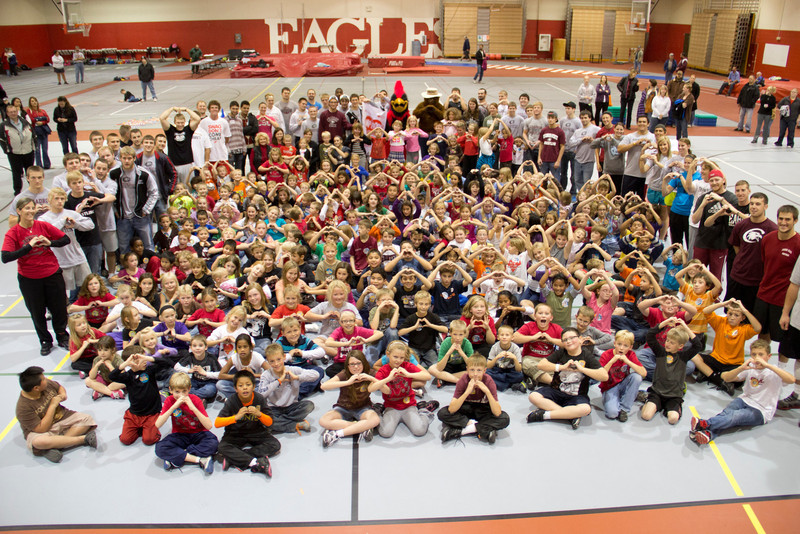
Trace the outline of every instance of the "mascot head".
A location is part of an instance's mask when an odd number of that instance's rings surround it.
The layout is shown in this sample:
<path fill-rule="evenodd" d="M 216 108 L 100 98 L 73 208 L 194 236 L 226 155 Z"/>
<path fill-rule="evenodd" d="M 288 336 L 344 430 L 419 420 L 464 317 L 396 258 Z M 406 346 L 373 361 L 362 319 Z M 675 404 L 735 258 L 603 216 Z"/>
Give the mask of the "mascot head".
<path fill-rule="evenodd" d="M 391 97 L 390 104 L 395 114 L 400 115 L 404 114 L 408 109 L 409 102 L 401 81 L 399 79 L 395 85 L 394 91 Z"/>
<path fill-rule="evenodd" d="M 426 91 L 422 93 L 422 96 L 426 102 L 431 102 L 436 101 L 437 103 L 441 95 L 436 88 L 432 88 L 425 86 L 427 87 Z"/>

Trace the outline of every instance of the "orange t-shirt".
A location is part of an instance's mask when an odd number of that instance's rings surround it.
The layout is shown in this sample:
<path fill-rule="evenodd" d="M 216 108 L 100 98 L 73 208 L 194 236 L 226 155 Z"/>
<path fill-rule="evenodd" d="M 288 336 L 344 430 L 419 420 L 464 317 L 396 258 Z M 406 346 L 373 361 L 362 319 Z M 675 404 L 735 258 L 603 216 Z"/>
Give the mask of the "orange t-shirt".
<path fill-rule="evenodd" d="M 749 324 L 740 324 L 734 327 L 728 324 L 726 317 L 714 314 L 706 315 L 708 324 L 715 330 L 715 336 L 711 355 L 718 361 L 724 364 L 733 365 L 741 365 L 744 361 L 744 350 L 745 342 L 757 334 L 754 328 Z"/>
<path fill-rule="evenodd" d="M 691 286 L 683 282 L 680 285 L 680 292 L 684 294 L 684 301 L 691 304 L 696 307 L 697 311 L 692 320 L 688 325 L 691 331 L 696 334 L 706 334 L 708 327 L 708 323 L 707 316 L 702 312 L 706 307 L 714 303 L 716 299 L 713 295 L 712 291 L 710 290 L 701 295 L 697 295 Z"/>
<path fill-rule="evenodd" d="M 620 275 L 623 280 L 627 280 L 627 278 L 634 269 L 629 267 L 625 266 L 620 273 Z M 642 278 L 638 274 L 631 279 L 631 285 L 639 288 Z M 624 302 L 635 302 L 635 297 L 626 290 L 623 299 Z"/>

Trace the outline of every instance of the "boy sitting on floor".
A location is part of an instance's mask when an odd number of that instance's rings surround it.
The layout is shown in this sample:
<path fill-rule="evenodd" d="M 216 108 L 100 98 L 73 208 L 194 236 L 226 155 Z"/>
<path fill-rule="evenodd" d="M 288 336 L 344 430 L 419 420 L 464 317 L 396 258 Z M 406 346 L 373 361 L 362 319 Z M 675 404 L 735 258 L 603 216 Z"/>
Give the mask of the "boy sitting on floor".
<path fill-rule="evenodd" d="M 282 433 L 294 431 L 310 431 L 310 424 L 305 418 L 314 410 L 314 404 L 307 400 L 299 400 L 300 387 L 301 383 L 314 382 L 320 379 L 318 372 L 312 369 L 306 369 L 299 367 L 285 365 L 285 356 L 283 346 L 274 342 L 265 349 L 265 355 L 270 369 L 261 374 L 261 378 L 255 390 L 266 398 L 272 414 L 273 423 L 271 429 L 272 433 Z"/>

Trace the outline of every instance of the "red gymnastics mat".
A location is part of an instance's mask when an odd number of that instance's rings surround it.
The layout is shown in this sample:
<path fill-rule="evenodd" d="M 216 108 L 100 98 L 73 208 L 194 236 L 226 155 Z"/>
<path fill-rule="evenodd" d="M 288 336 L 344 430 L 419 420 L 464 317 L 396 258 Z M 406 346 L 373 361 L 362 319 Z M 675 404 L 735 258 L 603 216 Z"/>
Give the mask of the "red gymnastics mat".
<path fill-rule="evenodd" d="M 261 55 L 245 59 L 232 69 L 230 77 L 233 78 L 301 77 L 340 76 L 348 76 L 356 74 L 363 70 L 360 56 L 354 53 L 306 53 L 302 54 L 279 54 Z"/>

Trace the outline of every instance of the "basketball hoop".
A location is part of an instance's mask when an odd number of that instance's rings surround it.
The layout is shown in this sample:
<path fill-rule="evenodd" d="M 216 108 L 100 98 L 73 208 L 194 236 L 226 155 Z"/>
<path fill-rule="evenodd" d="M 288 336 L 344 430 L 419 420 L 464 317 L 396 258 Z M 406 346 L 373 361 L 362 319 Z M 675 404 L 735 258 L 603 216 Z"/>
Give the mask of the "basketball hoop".
<path fill-rule="evenodd" d="M 74 33 L 82 33 L 84 37 L 89 37 L 92 24 L 80 23 L 75 23 L 68 25 L 62 25 L 63 30 L 65 34 Z"/>

